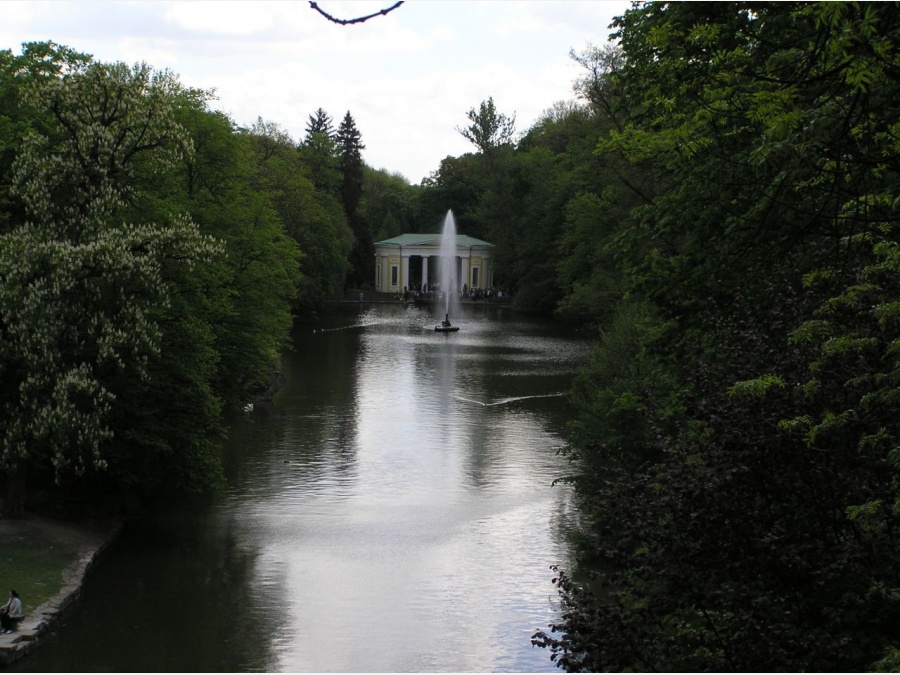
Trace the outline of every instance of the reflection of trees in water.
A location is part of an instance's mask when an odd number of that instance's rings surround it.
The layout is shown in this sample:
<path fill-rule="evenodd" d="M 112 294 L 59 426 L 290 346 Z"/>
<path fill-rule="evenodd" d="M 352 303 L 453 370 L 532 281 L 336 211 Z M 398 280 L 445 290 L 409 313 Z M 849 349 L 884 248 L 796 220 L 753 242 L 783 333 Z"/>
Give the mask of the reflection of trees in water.
<path fill-rule="evenodd" d="M 466 429 L 471 441 L 466 444 L 467 454 L 466 474 L 473 487 L 482 488 L 496 484 L 509 475 L 509 464 L 522 461 L 543 464 L 541 458 L 555 456 L 555 448 L 562 444 L 563 429 L 560 420 L 571 418 L 572 410 L 565 395 L 559 395 L 570 387 L 576 359 L 585 347 L 562 349 L 557 341 L 547 341 L 526 348 L 488 345 L 480 346 L 474 359 L 470 349 L 460 369 L 459 391 L 468 394 L 461 397 L 458 408 L 467 419 Z M 524 448 L 522 439 L 528 438 L 532 447 L 540 436 L 546 436 L 545 446 Z M 548 482 L 558 476 L 548 474 Z M 562 369 L 561 360 L 569 362 Z M 560 370 L 571 371 L 563 375 Z"/>
<path fill-rule="evenodd" d="M 358 329 L 351 325 L 347 329 L 319 328 L 315 333 L 309 326 L 297 326 L 294 337 L 294 350 L 284 356 L 281 365 L 287 381 L 276 399 L 277 405 L 256 406 L 252 414 L 240 416 L 232 425 L 224 448 L 226 473 L 231 491 L 241 494 L 243 503 L 276 501 L 281 497 L 290 498 L 299 483 L 314 485 L 327 481 L 328 477 L 353 475 L 356 465 L 356 411 L 355 380 L 361 353 Z M 342 312 L 331 319 L 341 327 L 352 319 Z"/>
<path fill-rule="evenodd" d="M 56 642 L 43 644 L 26 668 L 46 672 L 81 670 L 130 671 L 270 671 L 316 660 L 309 653 L 321 645 L 310 636 L 366 634 L 370 619 L 357 616 L 359 607 L 381 616 L 397 597 L 385 592 L 398 576 L 389 562 L 397 547 L 418 576 L 426 605 L 459 614 L 458 635 L 513 622 L 528 631 L 551 620 L 522 620 L 521 607 L 542 617 L 548 592 L 542 591 L 545 547 L 557 554 L 561 532 L 547 542 L 546 528 L 568 520 L 570 503 L 534 501 L 561 469 L 553 452 L 560 438 L 550 421 L 565 398 L 544 398 L 484 406 L 457 400 L 460 394 L 489 405 L 506 398 L 559 391 L 555 362 L 559 343 L 551 340 L 535 356 L 504 344 L 510 331 L 518 345 L 532 329 L 499 319 L 486 327 L 470 317 L 462 333 L 449 340 L 426 329 L 434 322 L 426 312 L 380 305 L 377 312 L 343 312 L 324 324 L 342 329 L 314 334 L 311 326 L 295 334 L 295 349 L 282 363 L 288 381 L 273 403 L 236 416 L 223 450 L 229 483 L 225 494 L 213 500 L 159 505 L 160 513 L 128 530 L 89 577 L 89 583 Z M 336 608 L 331 594 L 313 607 L 309 599 L 331 590 L 348 571 L 356 582 L 372 580 L 370 598 L 345 593 L 347 608 Z M 412 621 L 403 626 L 427 649 L 465 670 L 473 662 L 440 647 L 445 641 Z M 395 621 L 388 638 L 359 648 L 392 665 L 393 644 L 410 644 Z M 507 579 L 515 579 L 516 591 L 497 595 L 513 610 L 481 612 L 473 624 L 483 589 L 506 588 Z M 418 561 L 424 559 L 442 569 L 435 551 L 444 551 L 451 598 Z M 471 576 L 459 573 L 460 552 L 490 562 L 495 568 Z M 344 651 L 334 661 L 352 670 L 368 658 Z M 524 560 L 536 573 L 497 573 Z M 358 514 L 357 496 L 373 506 L 372 514 Z M 429 663 L 423 652 L 414 650 L 407 663 Z M 528 651 L 518 656 L 527 671 L 534 656 Z M 550 521 L 538 503 L 554 504 Z"/>
<path fill-rule="evenodd" d="M 148 543 L 143 532 L 140 555 L 158 557 L 150 567 L 157 580 L 156 588 L 140 600 L 151 606 L 154 615 L 171 617 L 176 622 L 192 622 L 191 607 L 203 607 L 204 622 L 190 628 L 190 644 L 168 668 L 161 662 L 158 669 L 206 670 L 272 670 L 275 663 L 272 637 L 287 626 L 281 590 L 285 580 L 272 579 L 272 570 L 267 570 L 266 583 L 261 583 L 258 566 L 258 549 L 247 545 L 246 525 L 240 523 L 240 516 L 215 520 L 221 529 L 207 527 L 211 519 L 199 509 L 182 509 L 178 511 L 179 524 L 163 523 Z M 198 515 L 192 518 L 184 518 L 189 511 Z M 169 548 L 162 556 L 158 551 Z M 157 670 L 149 664 L 147 670 Z"/>
<path fill-rule="evenodd" d="M 129 525 L 85 581 L 80 599 L 62 616 L 62 630 L 42 639 L 42 645 L 15 667 L 40 672 L 63 672 L 86 669 L 111 672 L 158 672 L 271 671 L 276 664 L 272 638 L 287 626 L 287 614 L 281 610 L 280 583 L 276 578 L 260 585 L 257 574 L 258 551 L 237 543 L 246 538 L 237 521 L 223 523 L 224 532 L 210 527 L 209 503 L 198 499 L 193 504 L 175 503 L 160 507 L 163 511 Z"/>

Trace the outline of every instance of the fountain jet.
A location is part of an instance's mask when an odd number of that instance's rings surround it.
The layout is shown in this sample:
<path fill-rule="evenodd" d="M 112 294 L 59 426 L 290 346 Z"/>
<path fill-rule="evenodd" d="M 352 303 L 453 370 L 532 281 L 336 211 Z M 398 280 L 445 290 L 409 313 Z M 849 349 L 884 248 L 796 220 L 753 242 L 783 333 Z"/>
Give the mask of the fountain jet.
<path fill-rule="evenodd" d="M 435 326 L 435 331 L 442 332 L 454 332 L 459 330 L 457 326 L 452 326 L 449 319 L 450 311 L 458 307 L 458 297 L 459 289 L 456 250 L 456 226 L 452 210 L 448 210 L 443 226 L 439 256 L 440 264 L 440 291 L 445 299 L 445 320 Z"/>

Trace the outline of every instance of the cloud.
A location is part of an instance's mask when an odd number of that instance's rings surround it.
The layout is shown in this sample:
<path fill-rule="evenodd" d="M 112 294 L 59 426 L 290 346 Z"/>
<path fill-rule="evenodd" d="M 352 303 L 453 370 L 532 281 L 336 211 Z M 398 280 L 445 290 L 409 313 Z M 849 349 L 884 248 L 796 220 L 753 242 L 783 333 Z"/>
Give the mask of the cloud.
<path fill-rule="evenodd" d="M 272 27 L 273 17 L 272 11 L 265 11 L 256 4 L 252 5 L 233 2 L 208 2 L 167 2 L 163 16 L 164 20 L 179 28 L 193 32 L 234 35 L 249 35 Z"/>
<path fill-rule="evenodd" d="M 465 113 L 492 95 L 502 113 L 516 114 L 518 131 L 525 131 L 555 101 L 572 98 L 571 87 L 580 70 L 569 57 L 569 50 L 604 41 L 613 15 L 627 10 L 628 1 L 522 0 L 409 0 L 395 11 L 354 26 L 337 26 L 310 9 L 308 0 L 203 2 L 180 0 L 88 1 L 4 0 L 0 47 L 16 49 L 25 40 L 54 40 L 105 61 L 146 62 L 159 69 L 172 69 L 186 86 L 217 90 L 217 106 L 244 127 L 260 117 L 279 124 L 300 141 L 309 113 L 322 106 L 338 123 L 348 109 L 353 115 L 365 143 L 364 159 L 373 166 L 401 173 L 416 182 L 438 168 L 442 158 L 475 150 L 455 129 L 466 123 Z M 344 1 L 317 0 L 324 10 L 342 19 L 361 16 L 391 5 L 391 0 Z"/>

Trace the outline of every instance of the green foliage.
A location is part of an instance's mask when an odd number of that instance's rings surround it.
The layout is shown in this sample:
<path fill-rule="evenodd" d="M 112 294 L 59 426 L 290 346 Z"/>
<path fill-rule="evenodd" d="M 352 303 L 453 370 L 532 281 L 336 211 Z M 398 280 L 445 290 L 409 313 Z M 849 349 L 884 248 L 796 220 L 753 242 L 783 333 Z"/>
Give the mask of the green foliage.
<path fill-rule="evenodd" d="M 364 167 L 361 204 L 360 209 L 366 222 L 368 222 L 374 235 L 374 241 L 379 241 L 403 234 L 418 231 L 419 224 L 416 220 L 415 210 L 418 192 L 407 183 L 406 179 L 399 175 Z"/>
<path fill-rule="evenodd" d="M 73 50 L 50 43 L 25 43 L 21 55 L 15 55 L 9 50 L 0 51 L 0 232 L 25 218 L 19 203 L 9 194 L 12 166 L 21 141 L 31 128 L 43 129 L 46 117 L 46 111 L 29 107 L 25 100 L 25 92 L 33 83 L 80 70 L 90 61 L 88 57 Z"/>
<path fill-rule="evenodd" d="M 571 458 L 579 460 L 579 481 L 582 485 L 582 496 L 589 497 L 595 481 L 609 463 L 611 453 L 638 463 L 645 461 L 644 451 L 650 447 L 654 431 L 648 423 L 649 406 L 666 392 L 668 377 L 659 361 L 647 351 L 646 344 L 654 319 L 652 308 L 643 302 L 621 303 L 616 313 L 601 331 L 592 357 L 574 383 L 572 397 L 581 412 L 579 418 L 570 424 L 571 445 L 566 452 Z"/>
<path fill-rule="evenodd" d="M 318 273 L 327 279 L 318 289 L 300 274 L 301 251 L 286 230 L 286 221 L 316 228 L 295 206 L 320 199 L 291 140 L 275 126 L 260 121 L 251 134 L 240 133 L 226 116 L 208 110 L 209 93 L 182 88 L 174 75 L 138 65 L 92 63 L 88 57 L 48 43 L 28 45 L 21 56 L 0 54 L 0 136 L 0 174 L 10 178 L 10 189 L 0 199 L 0 392 L 0 467 L 9 480 L 6 512 L 21 515 L 26 504 L 25 475 L 42 494 L 51 479 L 58 501 L 116 509 L 127 508 L 159 490 L 211 490 L 223 481 L 216 448 L 222 407 L 240 405 L 268 387 L 272 368 L 287 342 L 293 307 L 315 302 L 312 294 L 331 292 L 342 282 L 347 247 L 334 235 L 337 250 Z"/>
<path fill-rule="evenodd" d="M 13 169 L 15 195 L 20 196 L 29 219 L 4 235 L 0 241 L 1 270 L 0 313 L 4 343 L 4 419 L 2 438 L 2 464 L 9 469 L 50 461 L 57 476 L 107 467 L 103 449 L 114 433 L 107 420 L 116 398 L 109 381 L 119 374 L 147 377 L 147 359 L 159 354 L 161 331 L 152 317 L 156 307 L 168 305 L 172 289 L 164 273 L 166 259 L 188 266 L 211 259 L 221 249 L 186 218 L 162 225 L 121 222 L 118 218 L 132 190 L 133 161 L 140 153 L 151 153 L 158 169 L 171 166 L 187 143 L 183 131 L 166 116 L 167 75 L 155 76 L 145 67 L 91 65 L 82 74 L 39 82 L 25 95 L 37 105 L 51 110 L 53 139 L 33 132 L 27 136 Z"/>
<path fill-rule="evenodd" d="M 482 101 L 477 111 L 473 108 L 466 114 L 471 124 L 467 127 L 457 129 L 459 133 L 476 146 L 482 153 L 490 153 L 495 147 L 511 144 L 515 130 L 515 113 L 510 117 L 497 110 L 492 97 L 489 97 L 487 101 Z"/>
<path fill-rule="evenodd" d="M 610 203 L 611 195 L 606 199 L 593 193 L 582 193 L 571 199 L 565 208 L 566 222 L 559 248 L 558 276 L 564 295 L 556 311 L 561 315 L 598 321 L 608 318 L 615 309 L 623 293 L 623 284 L 610 247 L 619 226 L 609 218 L 618 210 Z"/>
<path fill-rule="evenodd" d="M 334 136 L 333 122 L 332 117 L 320 107 L 312 114 L 308 117 L 308 121 L 305 130 L 308 138 L 313 134 L 325 134 L 329 136 Z"/>
<path fill-rule="evenodd" d="M 478 197 L 481 189 L 480 168 L 480 159 L 472 154 L 466 154 L 459 157 L 448 157 L 442 160 L 438 169 L 424 180 L 418 198 L 418 208 L 417 219 L 420 224 L 416 231 L 438 231 L 449 207 L 452 208 L 459 232 L 477 238 L 486 239 L 487 235 L 483 224 L 477 220 L 474 212 L 478 205 Z"/>
<path fill-rule="evenodd" d="M 566 292 L 564 307 L 590 309 L 583 288 L 602 288 L 596 265 L 610 265 L 625 297 L 646 300 L 640 330 L 605 330 L 597 355 L 579 380 L 580 419 L 573 427 L 573 476 L 586 511 L 583 551 L 595 578 L 587 585 L 561 574 L 556 578 L 565 610 L 560 622 L 534 638 L 566 670 L 763 671 L 889 671 L 896 663 L 900 553 L 895 544 L 900 515 L 898 349 L 897 135 L 895 105 L 900 13 L 888 3 L 786 3 L 748 6 L 736 3 L 648 3 L 635 6 L 616 21 L 623 57 L 609 78 L 593 76 L 580 83 L 589 100 L 611 101 L 613 123 L 597 145 L 599 163 L 614 168 L 619 187 L 592 191 L 569 203 L 568 229 L 558 270 Z M 620 203 L 619 225 L 593 231 L 608 203 Z M 647 387 L 629 369 L 644 364 L 660 375 Z"/>
<path fill-rule="evenodd" d="M 299 244 L 299 251 L 284 249 L 278 256 L 280 264 L 289 259 L 299 259 L 299 278 L 292 266 L 282 269 L 279 294 L 296 287 L 297 292 L 291 300 L 296 311 L 315 309 L 323 302 L 340 296 L 348 270 L 348 259 L 354 238 L 338 196 L 339 173 L 336 156 L 321 157 L 334 161 L 332 178 L 326 190 L 318 187 L 317 178 L 310 178 L 310 144 L 295 150 L 289 136 L 273 123 L 260 122 L 246 136 L 244 148 L 253 154 L 252 184 L 255 198 L 266 194 L 265 204 L 275 211 L 285 234 Z M 314 131 L 307 140 L 312 142 L 328 140 Z M 333 146 L 329 139 L 325 146 Z"/>
<path fill-rule="evenodd" d="M 327 133 L 316 132 L 308 135 L 299 148 L 301 162 L 306 170 L 306 174 L 314 184 L 317 190 L 334 197 L 339 198 L 341 189 L 342 177 L 340 166 L 339 147 L 335 139 Z"/>
<path fill-rule="evenodd" d="M 348 221 L 355 237 L 350 255 L 349 284 L 355 287 L 365 287 L 372 284 L 375 272 L 374 251 L 371 227 L 359 207 L 363 196 L 363 183 L 364 173 L 361 152 L 365 147 L 361 140 L 361 135 L 351 114 L 348 110 L 339 127 L 336 138 L 340 153 L 341 189 L 341 198 Z"/>
<path fill-rule="evenodd" d="M 733 397 L 758 398 L 764 397 L 766 393 L 775 388 L 779 388 L 783 389 L 786 386 L 784 380 L 776 375 L 768 374 L 755 379 L 738 382 L 733 385 L 728 391 L 729 395 Z"/>

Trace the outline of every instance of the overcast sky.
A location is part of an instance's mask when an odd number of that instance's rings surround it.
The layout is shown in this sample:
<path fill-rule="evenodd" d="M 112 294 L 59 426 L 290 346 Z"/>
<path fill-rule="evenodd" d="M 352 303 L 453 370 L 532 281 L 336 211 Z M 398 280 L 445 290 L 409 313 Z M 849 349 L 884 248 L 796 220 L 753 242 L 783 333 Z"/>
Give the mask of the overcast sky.
<path fill-rule="evenodd" d="M 518 132 L 528 129 L 554 102 L 573 98 L 572 82 L 581 73 L 568 51 L 606 42 L 612 17 L 622 14 L 630 4 L 623 0 L 409 0 L 392 12 L 349 27 L 332 24 L 312 9 L 308 1 L 161 1 L 3 1 L 0 5 L 0 47 L 19 53 L 22 42 L 50 40 L 93 55 L 98 61 L 146 62 L 155 68 L 173 70 L 187 86 L 215 89 L 218 99 L 213 104 L 240 125 L 249 126 L 259 117 L 278 124 L 300 141 L 309 115 L 322 106 L 334 119 L 335 128 L 349 109 L 366 145 L 362 158 L 371 166 L 398 172 L 415 184 L 439 167 L 441 159 L 474 150 L 455 128 L 467 125 L 466 112 L 492 96 L 500 112 L 516 116 Z M 338 18 L 354 18 L 391 6 L 395 0 L 317 0 L 321 9 Z"/>

